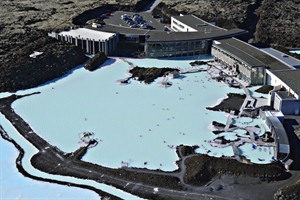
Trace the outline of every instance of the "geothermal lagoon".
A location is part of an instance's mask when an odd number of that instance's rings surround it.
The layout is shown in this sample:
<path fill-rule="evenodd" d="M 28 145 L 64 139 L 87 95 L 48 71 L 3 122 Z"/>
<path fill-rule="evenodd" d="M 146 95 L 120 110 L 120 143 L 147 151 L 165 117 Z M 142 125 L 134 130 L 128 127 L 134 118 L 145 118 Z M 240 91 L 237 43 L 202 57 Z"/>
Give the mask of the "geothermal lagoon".
<path fill-rule="evenodd" d="M 27 94 L 38 91 L 42 93 L 22 98 L 14 102 L 12 106 L 19 115 L 29 123 L 33 130 L 53 145 L 68 153 L 76 150 L 79 146 L 80 132 L 93 132 L 95 137 L 99 142 L 97 146 L 89 149 L 83 160 L 108 167 L 117 168 L 124 166 L 135 167 L 145 167 L 149 169 L 161 169 L 169 172 L 178 168 L 175 163 L 178 159 L 175 149 L 179 144 L 199 146 L 197 152 L 217 157 L 226 156 L 233 156 L 233 151 L 231 147 L 223 148 L 212 147 L 208 141 L 215 139 L 217 136 L 212 133 L 212 121 L 217 121 L 225 124 L 228 114 L 221 112 L 209 111 L 205 107 L 211 107 L 219 103 L 229 93 L 244 93 L 241 89 L 231 88 L 226 84 L 211 80 L 208 72 L 203 72 L 184 74 L 180 78 L 170 79 L 172 86 L 167 88 L 159 87 L 158 82 L 162 81 L 162 77 L 148 85 L 132 79 L 128 85 L 120 85 L 116 81 L 127 77 L 129 64 L 118 58 L 111 58 L 100 68 L 92 73 L 80 66 L 62 78 L 33 89 L 18 92 L 18 94 Z M 133 64 L 142 67 L 169 67 L 185 69 L 191 68 L 189 63 L 200 58 L 190 57 L 178 59 L 127 59 Z M 264 151 L 246 151 L 246 147 L 239 150 L 249 157 L 260 158 L 266 155 L 270 156 L 264 159 L 269 162 L 272 156 Z M 239 135 L 244 135 L 243 130 L 233 134 L 228 134 L 225 139 L 234 140 Z M 201 57 L 202 60 L 210 60 L 212 57 Z M 265 155 L 256 155 L 261 152 Z M 206 68 L 208 66 L 204 65 L 200 67 Z M 263 123 L 258 120 L 259 124 Z"/>

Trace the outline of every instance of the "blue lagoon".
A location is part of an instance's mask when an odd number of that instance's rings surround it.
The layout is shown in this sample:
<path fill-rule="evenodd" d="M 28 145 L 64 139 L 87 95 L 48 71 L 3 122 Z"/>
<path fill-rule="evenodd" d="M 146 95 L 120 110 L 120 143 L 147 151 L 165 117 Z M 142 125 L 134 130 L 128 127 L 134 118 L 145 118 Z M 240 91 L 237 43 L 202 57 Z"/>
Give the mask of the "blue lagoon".
<path fill-rule="evenodd" d="M 232 149 L 218 148 L 212 147 L 207 141 L 214 139 L 215 135 L 211 133 L 211 124 L 213 120 L 226 124 L 227 114 L 220 112 L 209 111 L 205 108 L 214 105 L 228 93 L 243 93 L 241 89 L 230 88 L 226 84 L 213 81 L 206 72 L 190 73 L 175 79 L 171 79 L 172 87 L 166 88 L 158 87 L 159 78 L 151 84 L 147 85 L 134 80 L 128 85 L 120 85 L 115 82 L 120 79 L 125 78 L 129 65 L 120 59 L 114 58 L 109 60 L 99 69 L 93 72 L 86 71 L 83 67 L 79 67 L 68 76 L 37 88 L 20 92 L 25 93 L 38 91 L 42 93 L 17 100 L 13 105 L 16 112 L 29 123 L 35 131 L 52 144 L 67 152 L 75 151 L 78 147 L 79 134 L 85 131 L 93 132 L 100 143 L 95 147 L 90 149 L 82 160 L 118 169 L 124 163 L 132 167 L 146 167 L 150 169 L 161 169 L 169 172 L 178 168 L 175 163 L 178 159 L 175 149 L 177 145 L 199 145 L 198 152 L 207 153 L 212 156 L 219 157 L 223 155 L 232 156 Z M 128 59 L 129 62 L 142 67 L 169 67 L 185 69 L 191 68 L 189 63 L 199 58 L 191 57 L 180 59 Z M 208 60 L 212 57 L 202 57 L 201 60 Z"/>

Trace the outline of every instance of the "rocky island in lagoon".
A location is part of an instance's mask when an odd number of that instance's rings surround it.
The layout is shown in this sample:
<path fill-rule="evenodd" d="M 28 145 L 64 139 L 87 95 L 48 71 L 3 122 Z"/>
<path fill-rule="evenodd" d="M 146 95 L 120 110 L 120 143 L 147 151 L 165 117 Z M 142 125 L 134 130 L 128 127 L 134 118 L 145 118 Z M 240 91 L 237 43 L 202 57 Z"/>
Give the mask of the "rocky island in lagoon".
<path fill-rule="evenodd" d="M 181 75 L 175 79 L 166 72 L 158 75 L 152 84 L 144 85 L 131 78 L 127 85 L 119 85 L 114 82 L 127 75 L 128 67 L 127 63 L 115 58 L 109 60 L 98 69 L 93 72 L 88 72 L 80 66 L 67 76 L 33 89 L 18 92 L 19 95 L 41 92 L 27 97 L 18 97 L 10 99 L 2 99 L 2 112 L 25 138 L 30 138 L 30 134 L 39 133 L 50 145 L 30 159 L 33 165 L 46 172 L 52 174 L 82 177 L 82 172 L 69 170 L 64 172 L 59 171 L 68 166 L 64 164 L 68 162 L 74 163 L 74 167 L 84 164 L 80 160 L 101 164 L 102 166 L 87 165 L 81 169 L 89 168 L 90 175 L 85 177 L 117 187 L 131 193 L 147 198 L 154 198 L 162 193 L 173 198 L 181 198 L 182 192 L 171 195 L 167 189 L 183 190 L 182 186 L 199 185 L 208 184 L 198 190 L 200 196 L 189 194 L 191 198 L 198 198 L 203 195 L 211 198 L 211 190 L 220 191 L 218 195 L 224 195 L 230 197 L 230 190 L 225 186 L 233 181 L 230 177 L 245 174 L 245 169 L 249 168 L 247 175 L 259 177 L 269 181 L 288 178 L 288 173 L 285 173 L 280 165 L 241 165 L 233 159 L 235 155 L 234 146 L 240 137 L 245 139 L 239 141 L 248 141 L 249 150 L 237 146 L 241 158 L 248 162 L 251 157 L 246 151 L 253 151 L 254 147 L 249 141 L 253 141 L 251 131 L 256 134 L 255 139 L 262 136 L 264 131 L 268 132 L 267 127 L 262 127 L 260 120 L 255 124 L 245 119 L 239 124 L 236 119 L 232 119 L 233 124 L 226 127 L 229 117 L 222 112 L 209 111 L 205 108 L 217 104 L 217 99 L 224 98 L 228 92 L 241 93 L 240 89 L 229 89 L 226 84 L 216 82 L 205 72 L 200 72 Z M 128 60 L 140 67 L 171 67 L 177 71 L 180 67 L 189 71 L 187 62 L 192 62 L 200 58 L 190 58 L 183 62 L 179 60 Z M 103 196 L 109 196 L 105 191 L 112 194 L 119 193 L 90 182 L 77 184 L 75 180 L 67 180 L 65 176 L 56 183 L 65 184 L 90 189 Z M 33 78 L 19 82 L 4 80 L 8 90 L 13 91 L 39 85 L 44 81 Z M 274 152 L 271 148 L 257 148 L 256 159 L 257 163 L 272 162 Z M 34 52 L 35 59 L 32 66 L 40 64 L 34 62 L 43 59 L 46 64 L 50 51 L 44 50 L 38 53 L 38 46 L 31 46 L 29 51 Z M 65 68 L 65 72 L 53 73 L 52 66 L 48 66 L 49 74 L 46 79 L 50 80 L 63 74 L 75 65 L 83 63 L 84 57 L 77 57 L 76 61 Z M 45 168 L 44 152 L 55 152 L 63 158 L 62 162 L 53 158 L 53 163 L 48 163 L 49 168 Z M 275 193 L 277 189 L 284 185 L 284 181 L 267 184 L 263 182 L 270 194 Z M 213 119 L 226 126 L 217 129 L 219 135 L 214 135 L 215 128 L 210 125 Z M 142 187 L 140 192 L 133 190 L 130 186 L 142 182 L 151 188 Z M 86 131 L 95 133 L 91 141 L 79 136 Z M 226 172 L 226 164 L 241 166 L 234 171 Z M 196 152 L 207 154 L 214 157 L 224 157 L 220 160 L 201 155 L 199 162 Z M 219 183 L 214 181 L 214 177 L 223 177 L 224 173 L 229 176 Z M 220 141 L 228 147 L 222 149 L 214 147 Z M 80 54 L 80 49 L 75 49 L 66 54 L 73 55 Z M 152 181 L 146 181 L 142 178 L 147 174 L 152 175 Z M 163 180 L 168 183 L 165 189 L 156 180 Z M 219 93 L 215 94 L 205 95 L 206 91 L 215 91 L 217 87 Z M 140 170 L 135 168 L 159 169 L 159 171 Z M 22 124 L 21 119 L 17 120 L 19 114 L 28 124 Z M 181 173 L 173 172 L 164 173 L 178 168 Z M 56 178 L 50 176 L 48 181 L 55 182 Z M 223 163 L 223 169 L 218 168 L 218 162 Z M 1 96 L 8 97 L 10 93 L 2 93 Z M 69 46 L 62 44 L 60 51 Z M 240 102 L 233 109 L 239 110 Z M 255 179 L 255 184 L 260 185 L 259 179 Z M 158 146 L 155 150 L 146 146 Z M 11 102 L 15 112 L 10 111 Z M 252 129 L 247 128 L 247 125 L 257 127 Z M 268 167 L 269 175 L 263 172 Z M 62 64 L 69 58 L 64 56 Z M 1 135 L 6 138 L 4 128 Z M 179 144 L 189 145 L 193 147 L 179 146 Z M 167 89 L 156 87 L 161 84 Z M 206 163 L 211 163 L 208 171 Z M 85 97 L 82 101 L 78 102 L 70 99 L 80 100 Z M 94 178 L 99 175 L 103 180 Z M 215 184 L 207 183 L 211 179 Z M 4 118 L 0 124 L 6 123 Z M 25 53 L 22 59 L 29 55 Z M 182 175 L 186 169 L 187 175 Z M 239 189 L 243 191 L 242 183 Z M 31 163 L 25 170 L 29 170 Z M 46 174 L 39 176 L 46 178 Z M 133 198 L 120 195 L 124 198 Z M 125 184 L 124 180 L 130 181 Z M 20 76 L 24 74 L 21 70 Z M 45 110 L 48 107 L 54 108 Z"/>

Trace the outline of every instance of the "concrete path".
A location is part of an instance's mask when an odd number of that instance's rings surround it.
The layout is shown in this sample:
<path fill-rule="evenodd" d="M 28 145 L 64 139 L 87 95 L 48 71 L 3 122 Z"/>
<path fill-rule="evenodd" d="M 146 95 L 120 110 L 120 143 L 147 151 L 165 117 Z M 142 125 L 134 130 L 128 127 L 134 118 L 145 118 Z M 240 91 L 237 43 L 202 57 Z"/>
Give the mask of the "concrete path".
<path fill-rule="evenodd" d="M 161 2 L 163 1 L 161 0 L 152 0 L 144 9 L 143 11 L 148 12 L 152 12 L 155 7 Z"/>

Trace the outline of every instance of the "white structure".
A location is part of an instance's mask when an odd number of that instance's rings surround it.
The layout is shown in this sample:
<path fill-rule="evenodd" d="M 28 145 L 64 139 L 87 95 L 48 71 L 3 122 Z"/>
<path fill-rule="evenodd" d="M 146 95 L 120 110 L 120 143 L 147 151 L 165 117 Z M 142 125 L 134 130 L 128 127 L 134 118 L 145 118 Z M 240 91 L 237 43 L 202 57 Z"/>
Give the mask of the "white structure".
<path fill-rule="evenodd" d="M 173 17 L 171 17 L 171 27 L 174 31 L 179 32 L 197 32 L 197 30 L 185 24 L 178 19 L 178 16 L 177 18 Z"/>
<path fill-rule="evenodd" d="M 294 60 L 290 58 L 290 64 L 288 64 L 281 59 L 281 54 L 269 48 L 267 53 L 249 44 L 234 38 L 230 39 L 226 39 L 215 41 L 212 46 L 212 54 L 217 62 L 218 62 L 229 69 L 239 73 L 239 78 L 253 85 L 271 85 L 275 88 L 269 93 L 268 105 L 272 106 L 276 110 L 280 111 L 284 114 L 296 115 L 300 115 L 300 70 L 297 70 L 298 63 Z"/>
<path fill-rule="evenodd" d="M 300 70 L 290 70 L 288 71 L 283 71 L 271 72 L 267 71 L 269 79 L 268 80 L 268 84 L 269 84 L 275 87 L 274 88 L 269 94 L 270 94 L 269 99 L 269 105 L 273 106 L 275 110 L 279 110 L 284 114 L 299 115 L 300 113 Z"/>
<path fill-rule="evenodd" d="M 33 58 L 37 58 L 36 57 L 41 55 L 44 53 L 42 52 L 34 51 L 34 53 L 30 54 L 29 57 Z"/>
<path fill-rule="evenodd" d="M 223 29 L 205 21 L 193 15 L 181 15 L 179 16 L 172 16 L 171 19 L 171 28 L 176 32 L 201 32 L 208 33 L 216 31 L 223 31 L 226 29 Z"/>
<path fill-rule="evenodd" d="M 80 46 L 81 48 L 86 50 L 86 52 L 90 54 L 94 54 L 100 51 L 104 52 L 107 56 L 108 55 L 116 49 L 119 39 L 119 34 L 117 33 L 111 33 L 95 30 L 84 28 L 79 28 L 75 29 L 71 29 L 70 31 L 65 31 L 58 33 L 49 33 L 48 35 L 51 37 L 65 41 L 77 45 L 75 46 Z"/>
<path fill-rule="evenodd" d="M 288 138 L 285 130 L 282 124 L 282 121 L 284 118 L 281 112 L 262 111 L 261 110 L 260 115 L 263 119 L 269 128 L 274 139 L 276 146 L 275 151 L 276 149 L 277 154 L 275 154 L 275 159 L 278 160 L 285 162 L 290 152 L 290 147 Z"/>

